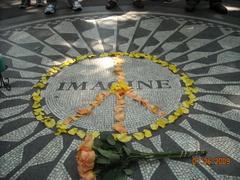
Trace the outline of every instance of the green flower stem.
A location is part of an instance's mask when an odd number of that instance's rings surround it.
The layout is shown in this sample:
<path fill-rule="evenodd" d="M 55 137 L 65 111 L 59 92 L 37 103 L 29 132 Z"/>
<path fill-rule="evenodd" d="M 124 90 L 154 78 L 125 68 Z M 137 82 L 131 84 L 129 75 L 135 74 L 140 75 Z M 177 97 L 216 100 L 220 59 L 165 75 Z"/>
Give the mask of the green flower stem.
<path fill-rule="evenodd" d="M 126 159 L 129 161 L 135 161 L 143 159 L 155 159 L 172 158 L 180 158 L 178 159 L 184 158 L 188 158 L 197 155 L 206 155 L 207 153 L 207 151 L 183 151 L 179 152 L 165 152 L 151 153 L 137 152 L 130 154 L 130 156 Z"/>

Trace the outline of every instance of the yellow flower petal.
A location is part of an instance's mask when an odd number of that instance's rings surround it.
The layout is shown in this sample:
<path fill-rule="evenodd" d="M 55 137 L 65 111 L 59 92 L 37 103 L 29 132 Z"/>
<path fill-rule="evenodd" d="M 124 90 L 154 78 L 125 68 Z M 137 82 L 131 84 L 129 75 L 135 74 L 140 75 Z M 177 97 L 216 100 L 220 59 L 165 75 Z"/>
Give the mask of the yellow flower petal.
<path fill-rule="evenodd" d="M 37 108 L 41 107 L 42 106 L 38 103 L 34 103 L 32 106 L 32 108 L 36 109 Z"/>
<path fill-rule="evenodd" d="M 44 112 L 42 111 L 40 112 L 34 112 L 34 114 L 35 116 L 40 115 L 44 115 Z"/>
<path fill-rule="evenodd" d="M 109 56 L 109 53 L 101 53 L 99 57 L 105 57 Z"/>
<path fill-rule="evenodd" d="M 150 138 L 148 137 L 152 137 L 152 132 L 150 130 L 144 129 L 143 132 L 145 136 L 145 137 Z"/>
<path fill-rule="evenodd" d="M 163 61 L 159 63 L 164 67 L 165 67 L 169 65 L 169 63 L 165 61 Z"/>
<path fill-rule="evenodd" d="M 48 81 L 49 80 L 42 80 L 40 82 L 45 85 L 43 86 L 45 87 Z"/>
<path fill-rule="evenodd" d="M 157 59 L 150 59 L 151 61 L 155 63 L 159 63 L 160 61 Z M 147 57 L 147 59 L 148 59 L 148 58 Z"/>
<path fill-rule="evenodd" d="M 182 115 L 184 113 L 182 111 L 178 109 L 178 110 L 173 113 L 174 116 L 178 117 Z"/>
<path fill-rule="evenodd" d="M 183 113 L 185 114 L 189 114 L 189 109 L 184 107 L 182 107 L 180 108 Z"/>
<path fill-rule="evenodd" d="M 44 121 L 45 126 L 49 128 L 53 128 L 54 127 L 56 123 L 54 119 L 46 119 L 48 120 Z"/>
<path fill-rule="evenodd" d="M 36 119 L 40 121 L 42 121 L 44 119 L 42 115 L 38 115 L 37 117 L 36 115 Z"/>
<path fill-rule="evenodd" d="M 91 59 L 92 58 L 96 57 L 96 55 L 92 54 L 88 55 L 87 54 L 87 58 Z"/>
<path fill-rule="evenodd" d="M 68 134 L 73 135 L 77 134 L 78 130 L 78 128 L 73 128 L 69 130 L 68 133 Z"/>
<path fill-rule="evenodd" d="M 35 111 L 33 112 L 39 113 L 43 111 L 43 109 L 42 108 L 38 108 L 33 110 Z"/>
<path fill-rule="evenodd" d="M 133 136 L 135 138 L 138 140 L 142 140 L 144 137 L 144 133 L 140 132 L 136 132 L 138 133 L 134 133 Z"/>
<path fill-rule="evenodd" d="M 36 116 L 42 115 L 43 117 L 44 113 L 42 112 L 34 112 L 32 113 Z"/>
<path fill-rule="evenodd" d="M 192 94 L 192 93 L 189 87 L 187 87 L 186 89 L 185 87 L 184 93 L 185 95 L 189 95 Z"/>
<path fill-rule="evenodd" d="M 157 130 L 158 128 L 158 124 L 154 123 L 150 125 L 151 129 L 153 130 Z"/>
<path fill-rule="evenodd" d="M 179 70 L 176 65 L 170 64 L 168 68 L 170 70 L 174 73 L 177 73 Z"/>
<path fill-rule="evenodd" d="M 76 57 L 76 60 L 79 61 L 85 60 L 87 57 L 87 55 L 84 55 Z"/>
<path fill-rule="evenodd" d="M 59 66 L 60 68 L 64 68 L 69 66 L 69 64 L 64 63 Z"/>
<path fill-rule="evenodd" d="M 34 102 L 39 102 L 43 99 L 42 98 L 38 96 L 34 96 L 33 98 Z"/>
<path fill-rule="evenodd" d="M 61 122 L 59 122 L 56 127 L 59 129 L 68 129 L 68 125 Z"/>
<path fill-rule="evenodd" d="M 160 119 L 156 121 L 156 123 L 159 127 L 164 128 L 166 127 L 167 123 L 164 119 Z"/>
<path fill-rule="evenodd" d="M 72 64 L 76 62 L 76 60 L 75 59 L 71 59 L 67 61 L 71 64 Z"/>
<path fill-rule="evenodd" d="M 59 69 L 63 67 L 60 66 L 60 68 L 56 67 L 54 67 L 50 68 L 47 72 L 47 76 L 49 77 L 54 75 L 55 74 L 59 72 L 57 71 L 61 70 Z M 65 63 L 66 62 L 62 63 L 65 64 Z M 69 62 L 69 64 L 70 64 L 70 63 Z"/>
<path fill-rule="evenodd" d="M 184 82 L 186 86 L 192 86 L 194 82 L 192 79 L 188 79 Z"/>
<path fill-rule="evenodd" d="M 39 109 L 34 109 L 33 114 L 36 116 L 40 115 L 44 115 L 43 109 L 41 108 L 37 108 Z"/>
<path fill-rule="evenodd" d="M 65 129 L 57 129 L 55 133 L 55 135 L 59 135 L 65 133 L 67 133 L 67 130 Z"/>
<path fill-rule="evenodd" d="M 189 80 L 189 76 L 183 73 L 182 72 L 180 79 L 183 81 L 187 80 L 188 78 Z"/>
<path fill-rule="evenodd" d="M 182 105 L 184 106 L 182 107 L 189 108 L 191 104 L 189 101 L 183 101 Z"/>
<path fill-rule="evenodd" d="M 78 130 L 76 134 L 82 139 L 86 136 L 86 133 L 84 131 L 80 130 Z"/>
<path fill-rule="evenodd" d="M 48 81 L 48 80 L 47 76 L 43 75 L 41 78 L 41 82 L 43 83 Z"/>
<path fill-rule="evenodd" d="M 100 132 L 96 131 L 95 131 L 91 133 L 94 138 L 97 138 L 100 134 Z"/>
<path fill-rule="evenodd" d="M 53 74 L 57 73 L 60 69 L 57 67 L 53 67 L 49 69 L 47 73 L 53 73 Z M 69 62 L 70 64 L 70 61 Z"/>
<path fill-rule="evenodd" d="M 170 115 L 169 117 L 168 115 L 168 122 L 171 123 L 175 122 L 177 118 L 178 117 L 174 115 Z"/>
<path fill-rule="evenodd" d="M 165 61 L 158 59 L 158 62 L 155 63 L 161 64 Z"/>
<path fill-rule="evenodd" d="M 197 92 L 198 94 L 199 90 L 197 87 L 193 87 L 192 90 L 192 92 L 196 94 Z"/>
<path fill-rule="evenodd" d="M 46 85 L 40 82 L 36 84 L 32 87 L 37 88 L 44 88 L 45 86 Z"/>
<path fill-rule="evenodd" d="M 57 136 L 61 134 L 61 133 L 58 129 L 54 134 Z"/>
<path fill-rule="evenodd" d="M 116 141 L 117 139 L 118 141 L 118 138 L 120 134 L 112 134 L 112 135 Z"/>
<path fill-rule="evenodd" d="M 196 102 L 197 101 L 197 97 L 193 94 L 191 94 L 188 96 L 191 101 Z"/>
<path fill-rule="evenodd" d="M 120 133 L 117 137 L 117 139 L 121 142 L 126 143 L 124 142 L 128 142 L 132 140 L 132 136 L 128 135 L 125 133 L 121 134 Z"/>
<path fill-rule="evenodd" d="M 38 88 L 38 90 L 32 94 L 32 97 L 36 97 L 40 96 L 41 92 Z"/>

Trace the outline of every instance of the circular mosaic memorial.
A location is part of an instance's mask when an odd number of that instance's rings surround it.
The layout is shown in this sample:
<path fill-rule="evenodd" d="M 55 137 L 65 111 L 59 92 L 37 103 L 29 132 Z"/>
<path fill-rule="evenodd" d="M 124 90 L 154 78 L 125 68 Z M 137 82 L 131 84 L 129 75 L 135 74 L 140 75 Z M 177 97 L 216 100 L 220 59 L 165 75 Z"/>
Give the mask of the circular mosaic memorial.
<path fill-rule="evenodd" d="M 118 52 L 129 52 L 122 56 L 124 60 L 122 67 L 127 82 L 137 94 L 160 108 L 165 114 L 159 117 L 129 98 L 126 98 L 124 123 L 132 140 L 129 144 L 139 151 L 174 151 L 181 150 L 192 151 L 203 149 L 208 151 L 208 157 L 228 157 L 232 162 L 228 165 L 208 165 L 202 162 L 197 165 L 192 164 L 191 160 L 177 160 L 169 159 L 161 161 L 139 163 L 133 179 L 155 180 L 161 178 L 167 179 L 240 179 L 239 169 L 240 159 L 240 136 L 239 132 L 240 118 L 240 26 L 216 21 L 177 15 L 154 13 L 149 14 L 131 12 L 127 14 L 117 13 L 113 15 L 92 14 L 68 16 L 26 23 L 18 26 L 14 26 L 0 30 L 0 54 L 4 57 L 9 68 L 3 75 L 9 77 L 12 88 L 11 92 L 1 88 L 0 95 L 0 144 L 0 178 L 7 179 L 31 179 L 34 175 L 38 179 L 78 179 L 77 171 L 73 167 L 75 151 L 81 140 L 76 136 L 71 136 L 74 132 L 68 133 L 71 128 L 77 128 L 81 133 L 110 131 L 116 133 L 112 128 L 114 121 L 114 108 L 116 104 L 116 99 L 114 95 L 107 97 L 101 105 L 94 109 L 90 116 L 85 116 L 72 123 L 67 132 L 60 132 L 60 136 L 53 135 L 61 129 L 58 124 L 75 113 L 76 108 L 83 108 L 89 105 L 99 93 L 108 91 L 117 78 L 114 72 L 114 56 L 105 53 Z M 187 108 L 189 112 L 182 113 L 177 120 L 173 118 L 180 107 L 186 108 L 183 102 L 194 98 L 191 94 L 197 95 L 197 101 Z M 53 120 L 47 121 L 40 117 L 35 112 L 39 107 L 43 109 L 44 117 L 48 117 Z M 149 137 L 137 142 L 133 134 L 140 132 Z M 44 81 L 44 87 L 32 87 L 40 81 Z M 157 123 L 160 118 L 166 120 L 167 126 Z M 33 99 L 33 94 L 39 90 L 42 92 L 35 96 L 40 105 Z M 143 56 L 131 56 L 132 52 L 141 52 Z M 47 72 L 52 72 L 44 80 L 42 79 Z M 69 66 L 61 66 L 74 60 Z M 146 58 L 148 54 L 156 59 Z M 150 135 L 143 130 L 151 130 Z M 92 54 L 97 56 L 87 57 Z"/>
<path fill-rule="evenodd" d="M 85 107 L 92 102 L 97 94 L 110 88 L 112 83 L 116 81 L 116 77 L 113 72 L 114 68 L 114 57 L 106 57 L 82 61 L 82 62 L 65 69 L 54 77 L 50 79 L 47 87 L 44 93 L 47 105 L 51 112 L 59 119 L 64 119 L 75 113 L 75 109 L 78 107 Z M 169 70 L 150 61 L 140 59 L 140 60 L 132 59 L 134 58 L 125 57 L 124 70 L 127 80 L 130 85 L 138 94 L 147 99 L 154 104 L 160 105 L 162 110 L 168 114 L 177 109 L 180 104 L 180 100 L 183 94 L 183 88 L 181 85 L 179 76 L 174 74 Z M 76 126 L 98 131 L 111 131 L 114 120 L 114 107 L 116 103 L 115 96 L 107 98 L 106 102 L 96 109 L 92 115 L 87 116 L 76 122 Z M 132 100 L 131 99 L 127 99 L 125 110 L 126 118 L 124 122 L 129 132 L 137 132 L 139 128 L 155 122 L 157 118 L 157 116 L 149 112 Z"/>

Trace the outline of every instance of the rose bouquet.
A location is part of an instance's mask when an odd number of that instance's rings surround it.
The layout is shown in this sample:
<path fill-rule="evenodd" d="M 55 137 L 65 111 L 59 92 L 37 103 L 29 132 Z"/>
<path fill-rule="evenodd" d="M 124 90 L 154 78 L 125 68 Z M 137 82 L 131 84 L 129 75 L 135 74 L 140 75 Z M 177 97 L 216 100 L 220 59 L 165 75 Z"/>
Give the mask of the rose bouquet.
<path fill-rule="evenodd" d="M 154 159 L 173 158 L 187 158 L 191 157 L 195 155 L 206 155 L 207 151 L 198 151 L 184 152 L 186 151 L 178 152 L 169 152 L 147 153 L 138 151 L 133 149 L 129 147 L 124 143 L 115 140 L 111 134 L 103 133 L 100 137 L 94 139 L 91 135 L 87 135 L 83 143 L 79 146 L 76 157 L 78 168 L 79 175 L 85 180 L 96 180 L 96 178 L 104 180 L 123 180 L 127 179 L 127 176 L 131 176 L 133 174 L 133 170 L 132 170 L 134 163 L 140 160 Z"/>

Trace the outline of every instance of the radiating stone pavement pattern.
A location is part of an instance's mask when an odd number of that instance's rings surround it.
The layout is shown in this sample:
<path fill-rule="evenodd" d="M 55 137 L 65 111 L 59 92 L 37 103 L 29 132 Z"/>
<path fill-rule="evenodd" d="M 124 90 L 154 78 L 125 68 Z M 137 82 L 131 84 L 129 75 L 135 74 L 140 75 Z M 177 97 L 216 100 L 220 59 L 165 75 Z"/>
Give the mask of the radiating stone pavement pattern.
<path fill-rule="evenodd" d="M 74 160 L 77 146 L 82 141 L 68 136 L 55 136 L 52 131 L 46 128 L 35 120 L 31 110 L 31 103 L 30 96 L 33 91 L 32 86 L 44 72 L 53 65 L 57 65 L 67 59 L 89 53 L 98 54 L 104 52 L 125 51 L 129 52 L 135 51 L 148 53 L 175 64 L 182 69 L 194 80 L 200 91 L 197 95 L 199 100 L 194 107 L 190 109 L 190 114 L 182 117 L 176 123 L 158 131 L 152 138 L 130 144 L 136 149 L 149 152 L 162 151 L 178 151 L 182 150 L 191 151 L 200 149 L 209 151 L 207 157 L 228 157 L 232 159 L 230 165 L 207 165 L 200 161 L 196 166 L 192 164 L 191 159 L 178 160 L 174 159 L 166 159 L 161 161 L 139 162 L 133 179 L 155 180 L 162 179 L 178 179 L 182 180 L 209 179 L 235 180 L 240 178 L 240 53 L 240 28 L 236 25 L 227 24 L 216 21 L 177 15 L 169 15 L 162 13 L 142 13 L 130 12 L 126 14 L 116 13 L 112 15 L 106 15 L 102 14 L 74 15 L 26 23 L 1 30 L 0 35 L 0 53 L 5 59 L 9 67 L 4 76 L 9 77 L 13 91 L 0 90 L 0 179 L 79 179 Z M 98 92 L 106 90 L 111 82 L 117 80 L 113 73 L 113 59 L 96 58 L 91 61 L 87 60 L 65 69 L 55 77 L 50 78 L 48 87 L 44 92 L 44 109 L 49 115 L 62 119 L 73 113 L 75 106 L 83 107 L 91 101 Z M 161 67 L 149 61 L 125 58 L 125 63 L 123 67 L 127 80 L 140 95 L 159 105 L 168 113 L 172 112 L 180 103 L 183 93 L 183 88 L 178 77 Z M 113 115 L 114 97 L 109 97 L 102 106 L 95 110 L 92 117 L 86 117 L 74 124 L 89 131 L 94 130 L 109 131 L 114 122 Z M 127 98 L 126 119 L 126 126 L 130 132 L 135 132 L 154 121 L 157 118 L 138 105 Z"/>

